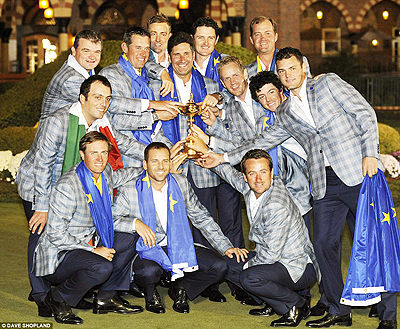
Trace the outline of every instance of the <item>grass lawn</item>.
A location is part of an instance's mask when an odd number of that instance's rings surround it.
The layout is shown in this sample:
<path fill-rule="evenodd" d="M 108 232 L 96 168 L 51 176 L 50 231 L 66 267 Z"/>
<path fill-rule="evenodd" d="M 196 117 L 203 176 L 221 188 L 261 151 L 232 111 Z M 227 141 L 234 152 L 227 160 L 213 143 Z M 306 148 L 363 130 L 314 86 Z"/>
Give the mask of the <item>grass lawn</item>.
<path fill-rule="evenodd" d="M 228 302 L 219 304 L 210 302 L 206 298 L 199 297 L 190 303 L 191 310 L 189 314 L 178 314 L 172 310 L 172 302 L 168 296 L 165 288 L 158 289 L 166 305 L 167 312 L 161 315 L 145 312 L 135 315 L 121 315 L 115 314 L 95 315 L 90 311 L 76 310 L 76 313 L 84 319 L 84 324 L 79 328 L 129 328 L 133 327 L 146 329 L 165 328 L 234 328 L 253 329 L 257 327 L 268 327 L 271 321 L 278 318 L 277 314 L 269 318 L 248 316 L 248 312 L 252 307 L 242 305 L 230 296 L 228 287 L 225 282 L 221 287 L 221 291 L 227 298 Z M 0 260 L 3 268 L 0 283 L 0 322 L 20 321 L 27 322 L 52 322 L 54 328 L 67 328 L 63 325 L 57 324 L 53 318 L 41 318 L 37 316 L 37 309 L 35 304 L 26 300 L 30 290 L 26 266 L 26 251 L 28 232 L 26 221 L 23 212 L 22 204 L 14 202 L 6 203 L 2 202 L 0 206 L 0 242 L 2 249 Z M 353 328 L 363 328 L 368 329 L 377 328 L 378 320 L 368 318 L 368 308 L 354 308 L 353 313 Z M 345 276 L 350 254 L 351 240 L 348 232 L 346 230 L 343 241 L 343 272 Z M 315 304 L 319 297 L 317 285 L 312 288 L 313 299 L 311 303 Z M 144 305 L 144 300 L 132 297 L 127 298 L 133 304 Z M 248 232 L 248 223 L 244 220 L 244 230 Z M 297 328 L 306 328 L 304 320 Z"/>

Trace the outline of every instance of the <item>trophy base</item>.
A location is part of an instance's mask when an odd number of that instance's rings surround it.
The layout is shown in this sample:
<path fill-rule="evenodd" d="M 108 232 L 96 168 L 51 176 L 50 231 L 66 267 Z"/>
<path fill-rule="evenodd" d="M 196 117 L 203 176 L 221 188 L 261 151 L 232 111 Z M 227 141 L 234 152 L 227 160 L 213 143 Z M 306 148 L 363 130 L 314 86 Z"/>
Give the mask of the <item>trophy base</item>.
<path fill-rule="evenodd" d="M 196 151 L 190 148 L 189 148 L 185 145 L 183 152 L 183 153 L 187 154 L 187 159 L 192 159 L 192 160 L 200 158 L 203 154 L 204 153 L 198 152 Z"/>

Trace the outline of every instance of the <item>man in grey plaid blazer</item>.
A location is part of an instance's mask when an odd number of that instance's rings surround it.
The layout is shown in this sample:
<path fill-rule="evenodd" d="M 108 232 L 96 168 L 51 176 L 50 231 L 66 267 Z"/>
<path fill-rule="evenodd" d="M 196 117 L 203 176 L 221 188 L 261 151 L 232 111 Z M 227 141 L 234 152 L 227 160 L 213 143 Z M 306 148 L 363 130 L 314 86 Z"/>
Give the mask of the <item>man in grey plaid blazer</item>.
<path fill-rule="evenodd" d="M 195 245 L 199 270 L 193 272 L 189 271 L 184 274 L 183 278 L 177 279 L 170 289 L 169 294 L 174 300 L 174 310 L 181 313 L 189 313 L 189 308 L 186 298 L 192 300 L 208 287 L 224 278 L 226 271 L 226 265 L 221 257 L 217 255 L 214 251 L 204 247 Z M 222 255 L 231 255 L 244 256 L 245 251 L 234 247 L 228 238 L 224 236 L 220 228 L 215 222 L 207 210 L 200 202 L 185 176 L 178 174 L 172 174 L 181 190 L 187 214 L 193 226 L 199 229 L 215 250 Z M 160 298 L 155 287 L 164 271 L 156 262 L 138 258 L 134 262 L 135 281 L 146 290 L 146 309 L 156 313 L 164 313 L 166 309 L 162 307 Z M 161 143 L 151 143 L 146 147 L 143 165 L 147 172 L 152 185 L 153 195 L 164 187 L 166 183 L 166 178 L 170 171 L 170 152 L 166 145 Z M 113 215 L 116 220 L 135 220 L 135 226 L 138 233 L 144 224 L 140 221 L 141 215 L 138 200 L 137 181 L 141 176 L 137 176 L 119 189 L 113 204 Z M 161 219 L 167 211 L 165 202 L 165 209 L 156 207 L 157 221 L 156 232 L 150 232 L 148 245 L 157 244 L 163 246 L 162 241 L 170 243 L 172 239 L 167 236 L 166 229 L 162 225 Z M 180 290 L 177 294 L 171 292 L 174 290 Z M 181 296 L 175 298 L 175 294 Z M 169 197 L 165 193 L 165 198 Z"/>
<path fill-rule="evenodd" d="M 126 134 L 131 134 L 133 130 L 141 131 L 152 130 L 153 124 L 157 124 L 152 137 L 156 136 L 157 131 L 162 131 L 161 120 L 171 120 L 177 115 L 178 106 L 183 104 L 176 102 L 157 101 L 147 98 L 132 98 L 132 79 L 121 65 L 120 61 L 101 69 L 100 74 L 108 78 L 112 86 L 112 93 L 113 99 L 108 110 L 111 114 L 113 125 L 119 130 Z M 150 35 L 148 31 L 140 27 L 131 27 L 125 32 L 123 42 L 121 46 L 125 56 L 129 61 L 129 65 L 139 76 L 145 73 L 151 77 L 156 79 L 155 72 L 162 79 L 155 93 L 165 95 L 173 91 L 173 83 L 165 81 L 165 76 L 169 77 L 168 72 L 161 66 L 151 61 L 155 66 L 148 67 L 148 61 L 150 50 Z"/>
<path fill-rule="evenodd" d="M 254 47 L 257 53 L 257 59 L 246 66 L 249 78 L 255 76 L 258 72 L 265 71 L 272 71 L 276 73 L 276 55 L 278 51 L 275 44 L 278 39 L 277 24 L 273 19 L 267 16 L 258 16 L 253 18 L 250 24 L 250 40 Z M 307 58 L 304 55 L 303 59 L 307 68 L 307 76 L 312 78 Z"/>
<path fill-rule="evenodd" d="M 100 285 L 99 291 L 93 306 L 93 312 L 97 314 L 110 312 L 121 313 L 135 313 L 140 312 L 144 309 L 139 306 L 132 306 L 117 295 L 117 290 L 128 290 L 131 273 L 131 263 L 135 253 L 135 244 L 138 236 L 133 233 L 133 222 L 127 218 L 116 221 L 111 229 L 115 231 L 112 247 L 105 247 L 100 234 L 96 228 L 88 202 L 97 200 L 88 196 L 77 173 L 78 163 L 65 173 L 58 181 L 51 192 L 48 222 L 35 250 L 35 258 L 34 273 L 40 277 L 44 277 L 56 287 L 51 290 L 49 285 L 46 293 L 45 304 L 50 308 L 57 322 L 69 324 L 79 324 L 84 321 L 71 312 L 70 306 L 76 307 L 88 290 L 95 286 Z M 142 168 L 130 168 L 113 171 L 107 160 L 112 145 L 104 135 L 96 131 L 91 131 L 81 139 L 79 146 L 83 163 L 79 164 L 86 167 L 94 179 L 101 180 L 101 173 L 106 179 L 99 188 L 101 195 L 108 192 L 112 198 L 114 188 L 117 188 L 135 177 Z"/>
<path fill-rule="evenodd" d="M 67 140 L 71 106 L 67 106 L 54 112 L 46 120 L 41 121 L 33 143 L 28 153 L 22 161 L 18 170 L 16 181 L 18 188 L 18 192 L 23 202 L 25 212 L 31 232 L 28 244 L 28 271 L 32 288 L 32 296 L 38 305 L 40 314 L 45 295 L 46 285 L 41 278 L 37 278 L 32 272 L 33 252 L 41 233 L 45 226 L 49 207 L 49 196 L 52 188 L 61 176 Z M 93 103 L 96 95 L 105 98 L 110 97 L 111 91 L 108 81 L 103 76 L 92 76 L 91 80 L 88 94 L 81 97 L 81 102 L 86 98 L 88 107 L 79 102 L 72 105 L 85 119 L 90 113 L 99 119 L 103 117 L 108 106 L 108 102 L 99 104 Z M 120 152 L 138 159 L 142 159 L 144 145 L 139 143 L 134 139 L 126 136 L 113 129 Z M 90 131 L 99 129 L 97 122 L 93 117 L 91 122 L 85 122 L 86 130 Z M 108 87 L 102 83 L 108 83 Z"/>
<path fill-rule="evenodd" d="M 66 106 L 71 105 L 79 100 L 79 92 L 81 84 L 85 79 L 94 74 L 94 70 L 99 63 L 101 58 L 102 44 L 101 36 L 98 32 L 91 30 L 83 30 L 76 35 L 73 46 L 71 48 L 71 53 L 66 61 L 53 77 L 47 88 L 43 98 L 41 113 L 41 119 L 45 119 L 52 113 L 58 109 Z"/>
<path fill-rule="evenodd" d="M 291 48 L 283 48 L 277 55 L 278 74 L 284 86 L 291 90 L 290 97 L 278 108 L 275 125 L 263 132 L 260 138 L 247 141 L 242 147 L 227 153 L 230 163 L 237 163 L 246 150 L 256 147 L 269 149 L 292 136 L 301 144 L 308 156 L 307 162 L 314 200 L 314 246 L 322 277 L 321 285 L 329 304 L 328 314 L 324 318 L 306 323 L 310 327 L 328 327 L 336 324 L 351 325 L 352 321 L 350 307 L 340 304 L 340 300 L 343 287 L 339 246 L 347 212 L 351 211 L 355 217 L 360 186 L 364 175 L 373 176 L 378 171 L 379 143 L 377 123 L 375 112 L 363 97 L 351 86 L 334 74 L 326 74 L 316 80 L 306 78 L 306 68 L 299 50 Z M 382 298 L 382 306 L 378 307 L 381 321 L 388 321 L 393 329 L 396 316 L 396 294 L 383 293 Z"/>
<path fill-rule="evenodd" d="M 193 67 L 194 58 L 195 58 L 194 42 L 192 37 L 186 33 L 181 32 L 172 35 L 168 43 L 168 50 L 171 64 L 169 70 L 173 75 L 177 94 L 174 98 L 185 104 L 190 100 L 190 93 L 200 92 L 192 89 L 194 77 L 192 76 L 195 74 L 204 81 L 206 92 L 207 94 L 203 100 L 202 105 L 214 107 L 220 99 L 218 93 L 219 87 L 217 82 L 209 78 L 201 76 Z M 232 243 L 243 248 L 243 237 L 241 242 L 240 239 L 241 227 L 236 226 L 232 229 L 231 223 L 233 222 L 232 206 L 226 195 L 219 193 L 219 186 L 220 182 L 218 176 L 206 169 L 194 165 L 193 161 L 187 161 L 183 166 L 183 174 L 188 177 L 190 183 L 200 201 L 206 208 L 215 220 L 217 220 L 217 203 L 218 205 L 218 219 L 224 229 L 224 234 L 229 237 Z M 188 136 L 188 117 L 180 114 L 178 114 L 180 139 L 183 140 Z M 226 301 L 225 297 L 219 293 L 217 287 L 213 287 L 202 295 L 215 301 L 222 302 Z M 211 247 L 207 240 L 202 235 L 199 230 L 193 227 L 193 237 L 195 242 Z M 159 82 L 152 81 L 151 86 L 154 91 L 159 90 Z M 156 100 L 161 96 L 155 92 Z"/>
<path fill-rule="evenodd" d="M 276 313 L 284 315 L 281 319 L 271 322 L 272 326 L 296 326 L 304 319 L 310 315 L 310 308 L 306 300 L 296 292 L 310 287 L 320 275 L 319 269 L 306 226 L 297 207 L 292 200 L 281 179 L 273 174 L 272 160 L 267 152 L 259 149 L 247 152 L 241 162 L 241 173 L 228 164 L 217 166 L 214 170 L 219 176 L 230 184 L 244 196 L 250 225 L 249 240 L 255 242 L 255 251 L 250 253 L 248 261 L 244 264 L 227 258 L 228 272 L 226 279 L 243 288 L 248 292 L 267 303 L 261 315 L 266 316 Z"/>

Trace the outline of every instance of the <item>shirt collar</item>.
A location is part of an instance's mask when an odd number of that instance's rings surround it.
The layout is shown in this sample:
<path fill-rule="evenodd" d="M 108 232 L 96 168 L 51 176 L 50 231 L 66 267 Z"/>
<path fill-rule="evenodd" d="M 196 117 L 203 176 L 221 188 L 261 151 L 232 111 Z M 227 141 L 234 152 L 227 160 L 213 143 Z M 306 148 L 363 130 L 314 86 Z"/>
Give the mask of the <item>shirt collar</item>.
<path fill-rule="evenodd" d="M 302 101 L 303 99 L 304 101 L 304 97 L 307 97 L 306 87 L 307 85 L 307 76 L 305 76 L 305 78 L 301 87 L 299 95 Z M 290 96 L 291 94 L 292 99 L 294 99 L 294 97 L 298 97 L 294 95 L 292 91 L 290 91 Z"/>
<path fill-rule="evenodd" d="M 196 63 L 198 62 L 194 61 L 195 66 L 200 70 L 205 70 L 207 68 L 209 60 L 210 60 L 211 56 L 211 54 L 203 63 L 203 68 L 199 68 L 201 67 Z"/>
<path fill-rule="evenodd" d="M 249 88 L 249 84 L 247 87 L 245 98 L 245 101 L 244 102 L 241 100 L 236 96 L 235 95 L 235 100 L 239 102 L 243 103 L 249 106 L 252 106 L 252 100 L 251 93 Z"/>
<path fill-rule="evenodd" d="M 68 66 L 72 67 L 74 69 L 79 73 L 86 78 L 89 78 L 89 74 L 88 71 L 79 64 L 75 57 L 70 54 L 68 57 L 67 62 Z M 94 71 L 94 70 L 91 70 L 92 74 L 96 73 Z"/>

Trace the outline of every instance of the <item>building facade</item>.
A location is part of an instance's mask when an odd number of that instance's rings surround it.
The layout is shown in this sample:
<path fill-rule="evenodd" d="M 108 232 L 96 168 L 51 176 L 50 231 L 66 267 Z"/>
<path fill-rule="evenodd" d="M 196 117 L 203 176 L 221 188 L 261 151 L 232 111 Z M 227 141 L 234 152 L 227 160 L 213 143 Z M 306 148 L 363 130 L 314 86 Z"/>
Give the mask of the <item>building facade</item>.
<path fill-rule="evenodd" d="M 45 9 L 40 9 L 39 0 L 0 0 L 0 35 L 1 39 L 0 56 L 0 72 L 24 72 L 33 73 L 37 68 L 50 61 L 60 52 L 68 49 L 72 44 L 73 36 L 84 28 L 91 28 L 99 31 L 104 39 L 120 39 L 128 26 L 135 25 L 145 26 L 148 19 L 157 12 L 165 13 L 173 22 L 173 31 L 183 30 L 188 31 L 193 21 L 200 16 L 209 16 L 216 20 L 221 28 L 221 39 L 227 43 L 240 45 L 252 49 L 249 39 L 249 25 L 252 18 L 257 15 L 269 15 L 277 21 L 279 34 L 278 47 L 292 46 L 300 48 L 309 59 L 313 73 L 319 73 L 325 61 L 337 57 L 343 64 L 343 58 L 354 59 L 349 55 L 356 55 L 362 73 L 385 72 L 398 72 L 400 67 L 399 53 L 400 43 L 400 0 L 235 0 L 56 0 L 52 0 L 47 4 L 52 10 L 52 16 L 44 17 Z"/>

